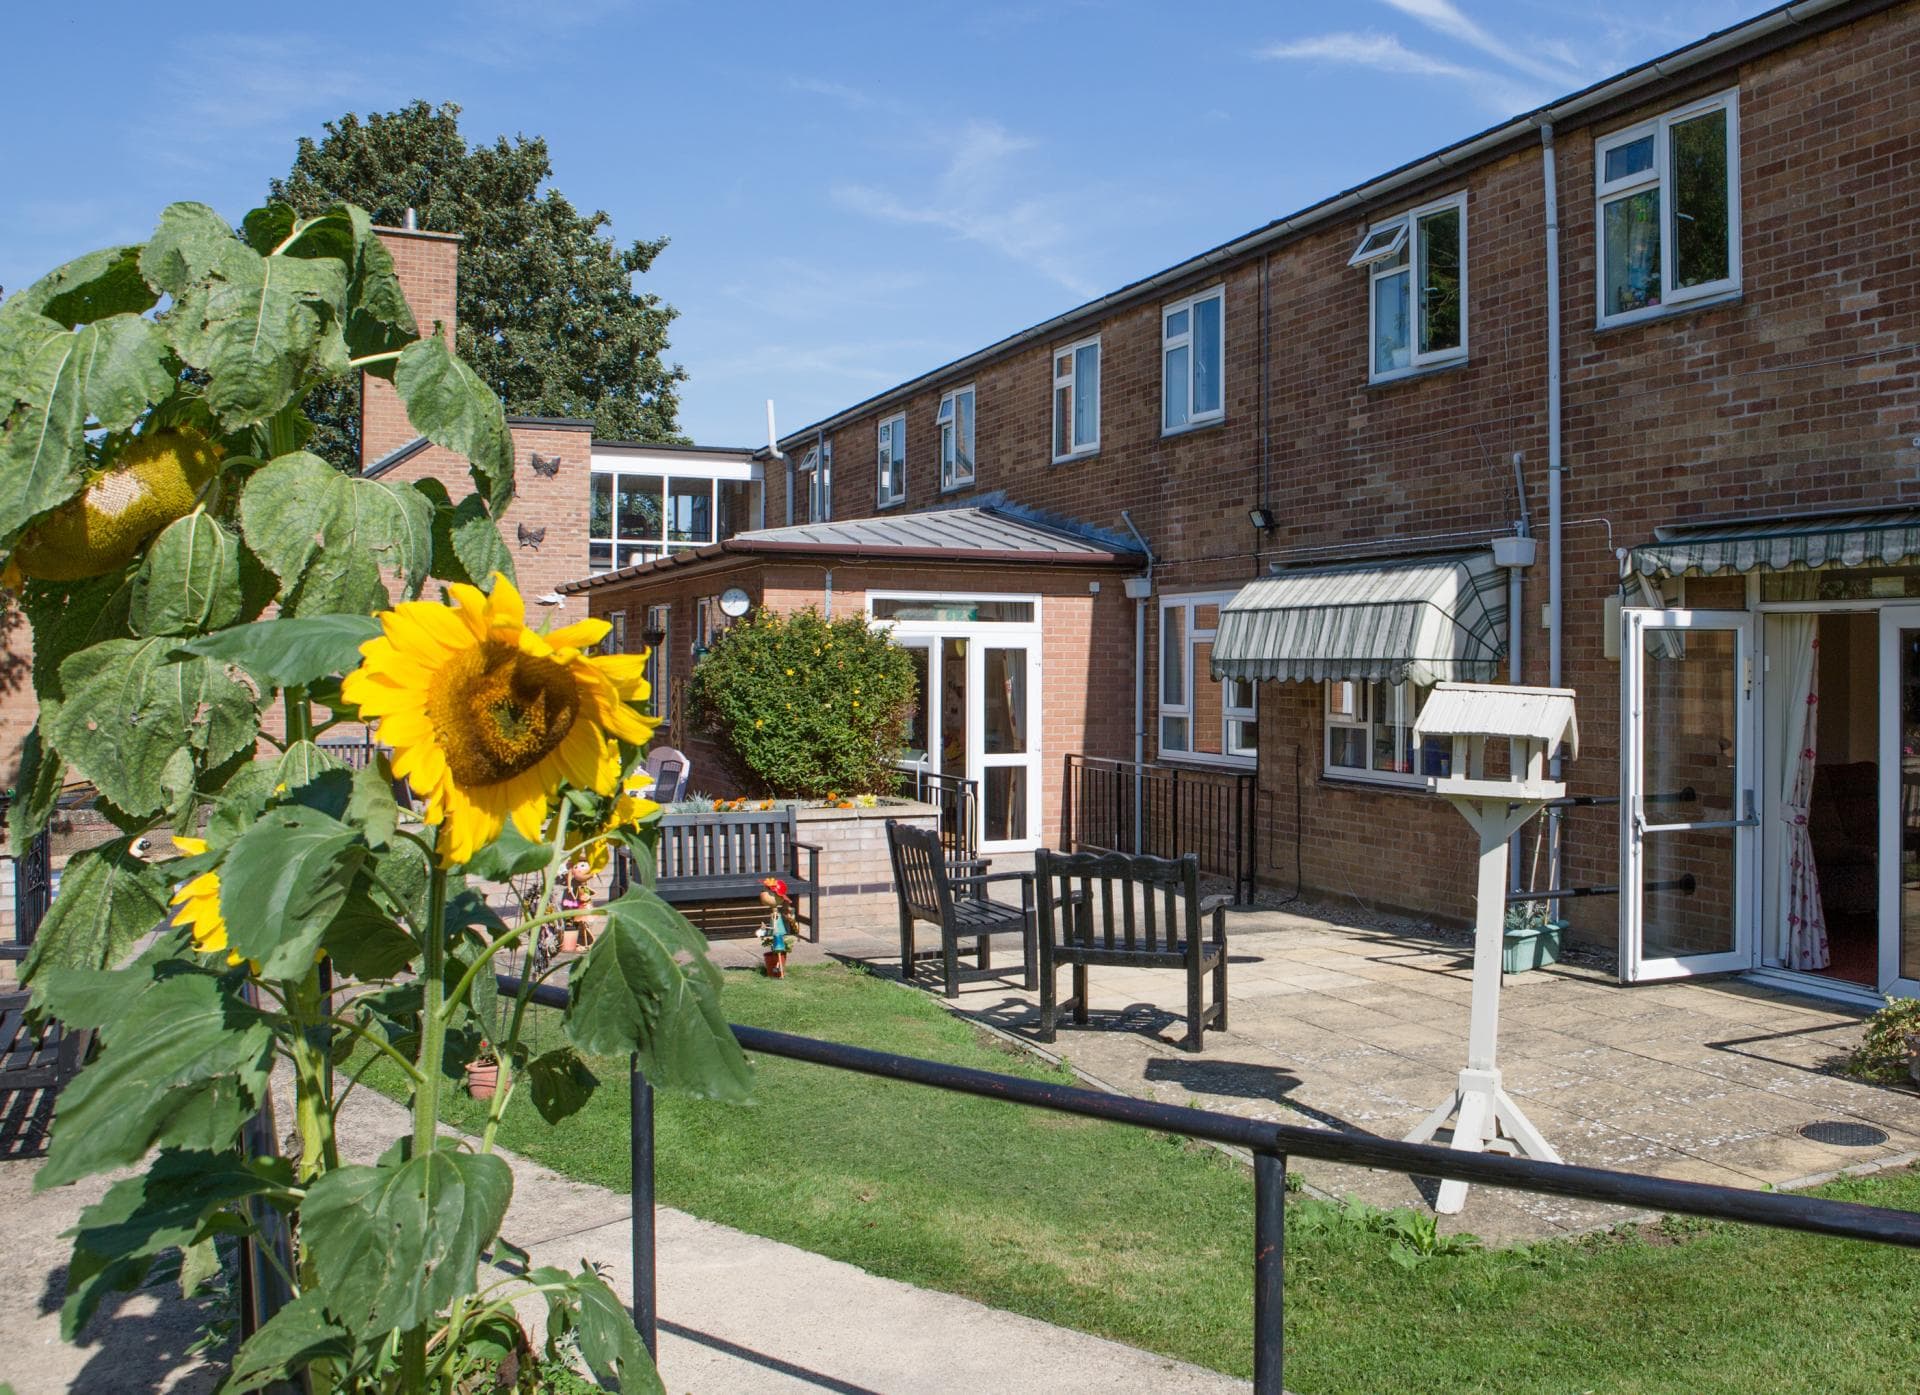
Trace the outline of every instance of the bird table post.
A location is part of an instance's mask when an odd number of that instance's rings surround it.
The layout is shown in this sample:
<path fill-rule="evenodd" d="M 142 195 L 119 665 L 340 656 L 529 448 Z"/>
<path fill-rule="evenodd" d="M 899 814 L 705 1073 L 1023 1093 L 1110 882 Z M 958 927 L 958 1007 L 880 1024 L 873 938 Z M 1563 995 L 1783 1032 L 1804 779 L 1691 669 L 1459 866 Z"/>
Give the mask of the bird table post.
<path fill-rule="evenodd" d="M 1563 740 L 1578 752 L 1572 690 L 1440 682 L 1414 724 L 1415 749 L 1432 737 L 1451 738 L 1452 758 L 1447 773 L 1428 779 L 1429 789 L 1449 800 L 1475 830 L 1479 843 L 1473 972 L 1467 1062 L 1454 1088 L 1408 1137 L 1408 1142 L 1427 1142 L 1453 1119 L 1451 1147 L 1465 1151 L 1505 1151 L 1555 1163 L 1562 1160 L 1504 1089 L 1496 1055 L 1510 837 L 1549 802 L 1564 797 L 1565 784 L 1546 778 L 1548 753 Z M 1484 750 L 1489 739 L 1506 739 L 1510 753 L 1507 778 L 1488 778 Z M 1463 1209 L 1467 1183 L 1449 1178 L 1441 1183 L 1435 1210 L 1449 1215 Z"/>

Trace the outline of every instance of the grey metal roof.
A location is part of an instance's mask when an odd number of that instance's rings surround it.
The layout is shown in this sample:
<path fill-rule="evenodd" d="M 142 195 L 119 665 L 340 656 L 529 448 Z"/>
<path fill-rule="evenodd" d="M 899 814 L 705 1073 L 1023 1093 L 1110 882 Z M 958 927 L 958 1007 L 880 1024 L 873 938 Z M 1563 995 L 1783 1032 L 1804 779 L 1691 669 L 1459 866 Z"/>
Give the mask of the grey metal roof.
<path fill-rule="evenodd" d="M 1275 681 L 1367 680 L 1426 685 L 1442 680 L 1496 679 L 1507 648 L 1506 577 L 1486 550 L 1284 571 L 1249 583 L 1224 607 L 1211 656 L 1212 677 Z"/>
<path fill-rule="evenodd" d="M 1036 514 L 1006 503 L 978 503 L 920 511 L 804 524 L 741 533 L 715 544 L 673 552 L 661 558 L 563 584 L 559 590 L 566 595 L 724 557 L 746 555 L 785 555 L 908 561 L 1000 562 L 1010 565 L 1105 565 L 1135 568 L 1146 565 L 1147 556 L 1131 543 L 1071 521 Z"/>
<path fill-rule="evenodd" d="M 362 471 L 362 476 L 369 478 L 376 477 L 388 471 L 426 448 L 430 443 L 425 436 L 419 436 L 370 463 Z"/>
<path fill-rule="evenodd" d="M 1657 542 L 1631 549 L 1632 570 L 1648 577 L 1738 574 L 1759 570 L 1786 571 L 1826 567 L 1901 566 L 1920 556 L 1920 508 L 1896 509 L 1663 527 L 1656 531 Z"/>

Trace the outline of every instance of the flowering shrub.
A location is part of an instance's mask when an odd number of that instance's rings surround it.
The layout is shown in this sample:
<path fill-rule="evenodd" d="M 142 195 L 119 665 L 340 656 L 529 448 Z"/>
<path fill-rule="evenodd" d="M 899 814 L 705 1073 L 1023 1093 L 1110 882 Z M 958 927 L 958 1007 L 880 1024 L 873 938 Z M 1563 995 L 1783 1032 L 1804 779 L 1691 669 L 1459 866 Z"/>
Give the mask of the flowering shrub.
<path fill-rule="evenodd" d="M 761 610 L 750 622 L 732 625 L 693 671 L 687 690 L 695 723 L 718 742 L 737 776 L 774 794 L 812 798 L 834 793 L 891 791 L 898 779 L 895 768 L 915 694 L 914 666 L 906 650 L 858 616 L 829 621 L 811 608 L 780 617 Z"/>
<path fill-rule="evenodd" d="M 366 214 L 349 206 L 303 221 L 280 205 L 250 212 L 238 233 L 202 204 L 168 207 L 149 242 L 80 257 L 0 304 L 0 552 L 32 627 L 39 722 L 26 747 L 10 833 L 17 847 L 43 829 L 69 776 L 89 782 L 122 837 L 73 858 L 23 971 L 37 1014 L 98 1031 L 99 1054 L 62 1093 L 37 1189 L 128 1168 L 76 1227 L 62 1327 L 70 1338 L 112 1290 L 137 1288 L 166 1251 L 205 1273 L 216 1236 L 258 1236 L 293 1296 L 236 1352 L 226 1392 L 292 1380 L 309 1390 L 404 1393 L 529 1385 L 537 1364 L 514 1303 L 536 1293 L 547 1306 L 547 1357 L 575 1350 L 597 1377 L 630 1392 L 661 1389 L 651 1362 L 614 1294 L 595 1271 L 541 1268 L 481 1285 L 480 1256 L 494 1249 L 514 1178 L 492 1147 L 504 1107 L 522 1086 L 550 1122 L 577 1110 L 597 1085 L 583 1057 L 635 1053 L 656 1085 L 733 1099 L 748 1093 L 749 1071 L 722 1017 L 703 938 L 650 889 L 658 810 L 631 781 L 647 737 L 645 655 L 597 655 L 605 621 L 530 630 L 494 520 L 514 494 L 513 449 L 500 404 L 439 336 L 420 334 Z M 302 450 L 313 430 L 300 405 L 316 387 L 364 370 L 391 382 L 417 431 L 470 461 L 473 492 L 349 476 Z M 529 990 L 501 1002 L 493 966 L 563 915 L 597 920 L 594 948 L 572 968 L 563 1040 L 536 1055 L 523 1034 Z M 343 1164 L 334 1127 L 354 1052 L 395 1064 L 413 1085 L 411 1132 L 372 1165 Z M 561 866 L 617 842 L 635 853 L 641 884 L 608 907 L 549 911 Z M 257 1156 L 242 1140 L 278 1060 L 292 1068 L 297 1157 Z M 479 1139 L 443 1136 L 437 1115 L 444 1083 L 492 1057 L 500 1083 Z M 394 758 L 350 772 L 316 743 L 336 723 L 366 721 Z M 472 881 L 541 880 L 517 925 L 500 922 Z M 150 864 L 135 849 L 166 831 L 180 855 Z M 396 776 L 425 800 L 420 815 L 395 803 Z M 419 599 L 432 581 L 451 602 Z"/>

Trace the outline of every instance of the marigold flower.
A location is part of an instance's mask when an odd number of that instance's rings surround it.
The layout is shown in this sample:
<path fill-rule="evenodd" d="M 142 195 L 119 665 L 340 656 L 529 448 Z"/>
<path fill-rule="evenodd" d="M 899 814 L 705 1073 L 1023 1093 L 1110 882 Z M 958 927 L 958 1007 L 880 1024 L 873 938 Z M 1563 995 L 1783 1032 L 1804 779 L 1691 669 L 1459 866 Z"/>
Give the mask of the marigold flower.
<path fill-rule="evenodd" d="M 377 724 L 377 738 L 395 751 L 393 770 L 427 801 L 426 822 L 440 826 L 442 863 L 464 863 L 496 838 L 509 817 L 528 839 L 539 839 L 551 799 L 561 782 L 609 795 L 620 778 L 616 739 L 640 746 L 659 724 L 628 705 L 649 696 L 644 654 L 588 654 L 611 629 L 604 619 L 585 619 L 543 635 L 526 627 L 521 595 L 496 572 L 491 596 L 463 583 L 448 587 L 453 603 L 404 602 L 378 616 L 384 633 L 360 646 L 364 661 L 342 681 L 342 696 Z"/>

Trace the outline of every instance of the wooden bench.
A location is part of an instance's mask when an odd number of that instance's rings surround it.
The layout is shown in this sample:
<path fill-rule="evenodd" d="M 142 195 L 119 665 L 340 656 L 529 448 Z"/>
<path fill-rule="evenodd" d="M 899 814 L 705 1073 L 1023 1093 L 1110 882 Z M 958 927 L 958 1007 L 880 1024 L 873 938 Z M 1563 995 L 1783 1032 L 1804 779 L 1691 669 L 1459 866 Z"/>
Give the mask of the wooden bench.
<path fill-rule="evenodd" d="M 0 995 L 0 1158 L 24 1157 L 35 1151 L 44 1138 L 54 1095 L 84 1065 L 93 1037 L 92 1031 L 67 1032 L 56 1022 L 36 1031 L 26 1021 L 29 993 Z"/>
<path fill-rule="evenodd" d="M 888 819 L 886 829 L 898 903 L 903 979 L 912 983 L 920 954 L 916 949 L 915 923 L 924 922 L 939 928 L 941 947 L 927 953 L 943 958 L 946 997 L 957 997 L 961 940 L 977 939 L 977 964 L 982 971 L 991 969 L 990 942 L 995 935 L 1021 935 L 1026 989 L 1036 988 L 1036 924 L 1033 911 L 1031 873 L 954 875 L 955 867 L 980 865 L 976 859 L 950 862 L 940 834 Z M 989 900 L 985 892 L 989 883 L 1020 881 L 1022 902 L 1017 906 Z"/>
<path fill-rule="evenodd" d="M 1042 1041 L 1055 1041 L 1057 1014 L 1071 1009 L 1076 1025 L 1088 1022 L 1088 968 L 1094 965 L 1181 969 L 1187 984 L 1186 1050 L 1200 1052 L 1204 1027 L 1227 1027 L 1227 960 L 1224 913 L 1229 897 L 1210 898 L 1204 910 L 1198 894 L 1198 858 L 1192 852 L 1177 860 L 1109 853 L 1059 853 L 1044 849 L 1036 853 L 1035 877 L 1038 885 Z M 1073 967 L 1073 997 L 1058 1003 L 1056 973 L 1062 963 Z M 1205 909 L 1212 910 L 1212 935 L 1204 941 L 1199 930 Z M 1213 1003 L 1203 1003 L 1204 978 L 1213 977 Z"/>
<path fill-rule="evenodd" d="M 661 821 L 656 890 L 660 897 L 675 906 L 757 898 L 767 877 L 783 879 L 796 905 L 805 897 L 808 938 L 817 943 L 820 937 L 819 900 L 820 895 L 819 846 L 798 840 L 795 810 L 789 806 L 778 810 L 667 814 Z M 799 874 L 799 855 L 807 853 L 807 875 Z"/>

